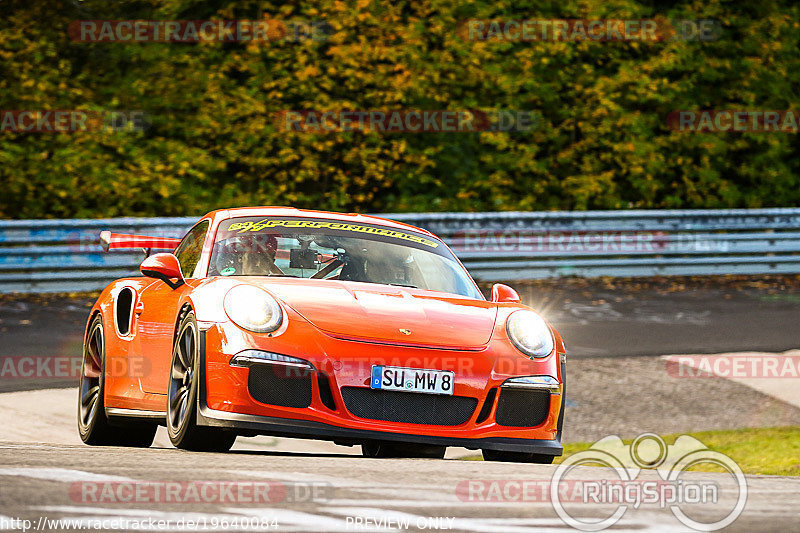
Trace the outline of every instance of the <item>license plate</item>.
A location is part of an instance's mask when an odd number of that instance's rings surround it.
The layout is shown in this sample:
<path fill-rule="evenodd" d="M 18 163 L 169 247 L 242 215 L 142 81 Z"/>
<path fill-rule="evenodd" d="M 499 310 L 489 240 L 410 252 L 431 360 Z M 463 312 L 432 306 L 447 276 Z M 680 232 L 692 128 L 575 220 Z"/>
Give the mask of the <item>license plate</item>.
<path fill-rule="evenodd" d="M 448 371 L 409 368 L 374 365 L 371 371 L 371 389 L 377 389 L 449 395 L 453 395 L 454 379 L 454 372 Z"/>

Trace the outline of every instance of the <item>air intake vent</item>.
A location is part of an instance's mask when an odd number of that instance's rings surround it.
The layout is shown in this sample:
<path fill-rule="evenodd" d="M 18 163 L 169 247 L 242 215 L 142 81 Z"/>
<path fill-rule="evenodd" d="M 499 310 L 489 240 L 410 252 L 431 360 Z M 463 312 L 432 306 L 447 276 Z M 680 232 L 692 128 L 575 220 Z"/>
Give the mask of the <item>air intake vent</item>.
<path fill-rule="evenodd" d="M 301 408 L 310 407 L 312 394 L 311 378 L 313 371 L 309 369 L 302 369 L 276 364 L 254 364 L 249 368 L 248 385 L 249 393 L 256 401 L 267 404 L 280 406 Z"/>
<path fill-rule="evenodd" d="M 456 426 L 466 423 L 472 415 L 478 403 L 477 398 L 379 390 L 357 387 L 343 387 L 341 391 L 347 410 L 357 417 L 368 419 L 402 423 L 450 426 Z"/>
<path fill-rule="evenodd" d="M 132 317 L 132 308 L 134 297 L 132 289 L 125 287 L 118 293 L 116 300 L 116 306 L 115 310 L 117 329 L 121 336 L 125 336 L 129 334 Z"/>
<path fill-rule="evenodd" d="M 335 411 L 337 408 L 332 392 L 329 375 L 321 371 L 318 375 L 318 385 L 320 397 L 323 404 L 328 408 Z"/>
<path fill-rule="evenodd" d="M 497 424 L 514 427 L 533 427 L 541 425 L 547 418 L 550 406 L 550 393 L 546 391 L 502 388 L 499 397 L 496 418 Z"/>
<path fill-rule="evenodd" d="M 476 423 L 481 423 L 488 419 L 495 401 L 497 390 L 496 386 L 490 390 L 478 416 Z"/>

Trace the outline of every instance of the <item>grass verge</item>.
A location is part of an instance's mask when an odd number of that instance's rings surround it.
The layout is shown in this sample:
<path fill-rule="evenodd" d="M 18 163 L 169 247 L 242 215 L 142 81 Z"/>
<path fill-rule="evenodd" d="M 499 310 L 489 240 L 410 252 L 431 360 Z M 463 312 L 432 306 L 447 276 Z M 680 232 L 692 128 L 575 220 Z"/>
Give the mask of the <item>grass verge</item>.
<path fill-rule="evenodd" d="M 709 448 L 728 456 L 736 462 L 745 474 L 800 476 L 800 427 L 756 428 L 696 432 L 687 434 L 699 440 Z M 564 445 L 564 456 L 555 459 L 556 464 L 561 462 L 568 456 L 590 448 L 593 443 L 569 443 Z M 708 464 L 701 464 L 690 470 L 717 472 L 723 472 L 721 468 Z M 672 444 L 680 434 L 661 436 L 667 444 Z M 472 456 L 464 459 L 480 460 L 479 456 Z M 630 444 L 632 439 L 622 439 L 626 444 Z"/>

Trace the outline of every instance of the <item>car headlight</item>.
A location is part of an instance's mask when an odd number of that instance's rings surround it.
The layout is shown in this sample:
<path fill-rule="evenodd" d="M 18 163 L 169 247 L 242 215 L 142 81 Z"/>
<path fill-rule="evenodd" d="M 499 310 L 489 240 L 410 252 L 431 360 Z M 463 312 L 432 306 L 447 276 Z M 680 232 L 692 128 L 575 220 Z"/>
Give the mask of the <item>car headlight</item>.
<path fill-rule="evenodd" d="M 229 290 L 224 299 L 224 308 L 227 315 L 235 324 L 244 329 L 259 333 L 269 333 L 279 328 L 283 320 L 283 314 L 280 306 L 273 296 L 265 291 L 252 286 L 244 285 L 239 285 Z"/>
<path fill-rule="evenodd" d="M 543 319 L 537 314 L 531 311 L 519 310 L 512 313 L 506 321 L 506 327 L 507 333 L 514 346 L 529 357 L 536 358 L 545 357 L 553 351 L 554 345 L 554 340 L 549 328 Z"/>

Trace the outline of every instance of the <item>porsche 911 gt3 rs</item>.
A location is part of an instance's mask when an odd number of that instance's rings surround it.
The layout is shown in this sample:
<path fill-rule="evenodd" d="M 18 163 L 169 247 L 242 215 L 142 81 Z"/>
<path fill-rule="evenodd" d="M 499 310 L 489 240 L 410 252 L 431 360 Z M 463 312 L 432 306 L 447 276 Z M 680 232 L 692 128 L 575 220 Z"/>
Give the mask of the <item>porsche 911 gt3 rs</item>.
<path fill-rule="evenodd" d="M 140 248 L 172 251 L 150 255 L 140 265 L 142 276 L 116 280 L 102 292 L 90 313 L 85 335 L 78 415 L 79 436 L 89 445 L 150 446 L 158 425 L 165 425 L 172 443 L 182 449 L 225 451 L 238 436 L 266 435 L 330 440 L 343 445 L 360 445 L 365 456 L 442 457 L 448 445 L 482 450 L 485 459 L 547 463 L 563 451 L 560 443 L 565 397 L 565 347 L 559 334 L 540 315 L 524 305 L 511 287 L 494 285 L 489 302 L 443 240 L 422 229 L 377 217 L 273 207 L 223 209 L 207 214 L 180 240 L 102 233 L 101 241 L 107 250 Z"/>

